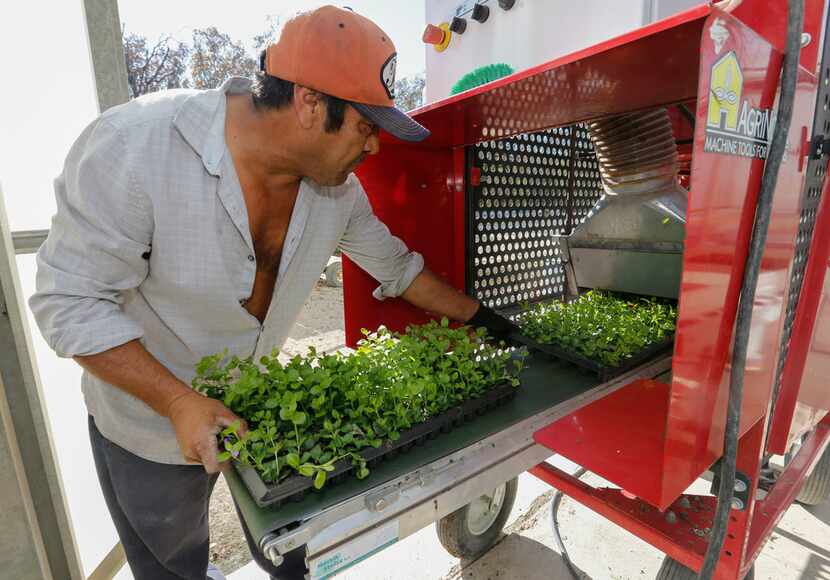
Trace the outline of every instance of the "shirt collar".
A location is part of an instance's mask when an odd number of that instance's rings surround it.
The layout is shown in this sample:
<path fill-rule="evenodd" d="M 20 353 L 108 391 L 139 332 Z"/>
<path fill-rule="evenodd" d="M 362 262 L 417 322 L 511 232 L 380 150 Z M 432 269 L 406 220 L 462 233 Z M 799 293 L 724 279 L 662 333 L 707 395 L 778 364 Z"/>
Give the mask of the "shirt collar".
<path fill-rule="evenodd" d="M 231 94 L 240 94 L 249 93 L 251 89 L 251 80 L 239 77 L 231 77 L 218 88 L 197 92 L 186 99 L 173 119 L 173 124 L 185 140 L 201 158 L 207 171 L 216 176 L 220 175 L 221 162 L 226 150 L 225 138 L 226 95 Z"/>

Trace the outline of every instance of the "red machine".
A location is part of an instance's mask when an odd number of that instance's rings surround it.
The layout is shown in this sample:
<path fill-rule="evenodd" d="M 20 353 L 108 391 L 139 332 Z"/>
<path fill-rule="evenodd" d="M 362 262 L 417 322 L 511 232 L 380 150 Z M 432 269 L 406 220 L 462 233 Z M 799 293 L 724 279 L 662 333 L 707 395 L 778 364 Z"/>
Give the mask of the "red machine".
<path fill-rule="evenodd" d="M 531 473 L 652 544 L 691 570 L 700 570 L 713 524 L 715 498 L 683 495 L 686 488 L 723 456 L 734 327 L 760 185 L 775 118 L 787 23 L 786 1 L 745 1 L 729 13 L 704 5 L 609 41 L 422 108 L 416 118 L 434 133 L 425 143 L 412 145 L 385 138 L 380 155 L 367 160 L 359 174 L 378 216 L 437 272 L 459 288 L 506 312 L 524 300 L 562 299 L 569 283 L 678 298 L 679 316 L 670 377 L 634 382 L 535 433 L 535 440 L 623 489 L 596 489 L 545 463 Z M 808 483 L 812 495 L 830 488 L 830 386 L 830 278 L 826 278 L 830 248 L 826 142 L 830 137 L 830 49 L 827 8 L 822 0 L 805 0 L 802 45 L 788 143 L 779 173 L 753 308 L 741 410 L 735 492 L 715 578 L 743 579 L 782 514 Z M 677 183 L 689 192 L 685 214 L 659 235 L 643 226 L 612 235 L 578 235 L 602 190 L 594 122 L 657 109 L 665 107 L 677 146 Z M 344 270 L 347 340 L 354 345 L 361 330 L 384 324 L 397 330 L 428 317 L 399 300 L 377 301 L 370 296 L 375 282 L 347 261 Z M 781 473 L 767 470 L 770 455 L 793 456 Z M 667 511 L 680 515 L 680 522 L 667 521 Z M 610 207 L 599 212 L 610 219 L 615 215 Z"/>

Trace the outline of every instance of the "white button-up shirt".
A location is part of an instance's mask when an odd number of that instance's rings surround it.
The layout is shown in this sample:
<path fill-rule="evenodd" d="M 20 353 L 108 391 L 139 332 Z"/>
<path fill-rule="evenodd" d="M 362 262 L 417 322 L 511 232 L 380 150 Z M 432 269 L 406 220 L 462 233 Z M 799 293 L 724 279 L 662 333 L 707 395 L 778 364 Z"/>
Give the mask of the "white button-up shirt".
<path fill-rule="evenodd" d="M 175 90 L 148 95 L 107 111 L 90 125 L 75 142 L 55 183 L 57 209 L 49 235 L 38 254 L 37 291 L 29 302 L 43 336 L 59 356 L 93 355 L 135 339 L 180 379 L 189 385 L 201 357 L 226 350 L 241 357 L 262 356 L 281 346 L 332 253 L 339 248 L 379 282 L 376 298 L 399 296 L 423 268 L 423 257 L 409 250 L 375 216 L 357 178 L 352 174 L 341 187 L 322 187 L 308 180 L 302 180 L 288 230 L 272 301 L 263 325 L 241 305 L 251 295 L 256 271 L 256 260 L 244 199 L 231 156 L 224 140 L 226 94 L 250 92 L 250 81 L 236 77 L 214 91 Z M 150 461 L 184 464 L 171 423 L 140 400 L 84 372 L 82 386 L 87 406 L 101 432 L 111 441 Z"/>

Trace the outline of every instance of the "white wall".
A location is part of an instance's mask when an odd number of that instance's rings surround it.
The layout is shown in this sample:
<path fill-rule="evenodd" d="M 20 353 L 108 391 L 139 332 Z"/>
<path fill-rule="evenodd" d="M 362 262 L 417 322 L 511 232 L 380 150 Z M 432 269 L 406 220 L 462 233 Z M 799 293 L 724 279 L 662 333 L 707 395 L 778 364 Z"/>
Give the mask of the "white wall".
<path fill-rule="evenodd" d="M 45 2 L 18 2 L 4 6 L 0 20 L 0 75 L 3 85 L 0 95 L 0 176 L 12 231 L 47 228 L 55 209 L 52 181 L 59 173 L 71 143 L 97 114 L 94 82 L 88 48 L 81 0 L 49 0 Z M 58 359 L 45 343 L 30 318 L 33 339 L 53 440 L 84 571 L 88 575 L 114 545 L 117 539 L 97 482 L 88 439 L 86 414 L 80 390 L 80 369 L 74 362 Z M 24 296 L 28 298 L 34 290 L 35 262 L 32 254 L 17 259 Z"/>
<path fill-rule="evenodd" d="M 463 35 L 453 34 L 451 42 L 446 50 L 439 53 L 430 45 L 426 47 L 426 68 L 427 72 L 426 101 L 431 102 L 447 97 L 453 85 L 465 74 L 486 64 L 505 63 L 520 71 L 620 35 L 657 19 L 662 18 L 701 3 L 701 0 L 517 0 L 510 11 L 501 10 L 496 0 L 478 0 L 490 7 L 490 17 L 483 25 L 467 17 L 467 29 Z M 426 22 L 437 26 L 442 22 L 450 22 L 458 6 L 466 3 L 462 0 L 426 0 Z M 467 0 L 466 4 L 472 4 L 474 0 Z"/>
<path fill-rule="evenodd" d="M 17 2 L 4 8 L 0 24 L 0 76 L 4 85 L 0 94 L 0 173 L 12 230 L 46 228 L 55 209 L 51 182 L 59 172 L 68 148 L 83 128 L 97 113 L 92 72 L 87 45 L 81 0 L 52 1 L 46 6 L 38 2 Z"/>

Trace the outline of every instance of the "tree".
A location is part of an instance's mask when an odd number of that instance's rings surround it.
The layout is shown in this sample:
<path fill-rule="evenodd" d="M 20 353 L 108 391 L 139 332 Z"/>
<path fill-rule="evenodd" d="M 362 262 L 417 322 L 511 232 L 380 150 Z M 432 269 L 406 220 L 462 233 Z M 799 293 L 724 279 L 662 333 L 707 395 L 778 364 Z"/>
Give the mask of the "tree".
<path fill-rule="evenodd" d="M 253 41 L 255 56 L 258 58 L 261 51 L 278 39 L 278 30 L 281 23 L 281 19 L 280 16 L 269 15 L 266 19 L 266 24 L 267 28 L 261 33 L 253 37 Z"/>
<path fill-rule="evenodd" d="M 215 27 L 209 27 L 205 29 L 197 29 L 193 31 L 193 45 L 191 55 L 190 69 L 193 86 L 200 89 L 205 89 L 218 87 L 228 78 L 232 76 L 251 77 L 258 68 L 257 61 L 249 56 L 241 43 L 232 40 L 229 35 L 221 32 Z"/>
<path fill-rule="evenodd" d="M 190 51 L 188 46 L 173 39 L 168 35 L 163 35 L 150 46 L 147 38 L 141 35 L 130 33 L 123 36 L 123 40 L 130 96 L 132 98 L 148 93 L 166 89 L 188 87 L 189 83 L 186 74 L 188 58 Z"/>
<path fill-rule="evenodd" d="M 241 42 L 236 41 L 215 27 L 194 30 L 192 34 L 192 47 L 177 41 L 168 35 L 161 36 L 151 47 L 147 38 L 138 34 L 127 34 L 123 35 L 131 99 L 146 93 L 172 88 L 189 87 L 204 89 L 219 87 L 230 76 L 252 77 L 259 68 L 258 58 L 260 51 L 277 40 L 281 21 L 279 16 L 268 16 L 265 31 L 253 37 L 255 57 L 250 56 Z M 423 105 L 424 73 L 398 80 L 395 85 L 396 92 L 395 105 L 406 112 Z"/>
<path fill-rule="evenodd" d="M 395 101 L 396 107 L 402 110 L 407 111 L 420 107 L 423 103 L 423 90 L 425 86 L 425 78 L 423 72 L 411 77 L 406 77 L 398 80 L 395 84 Z"/>

